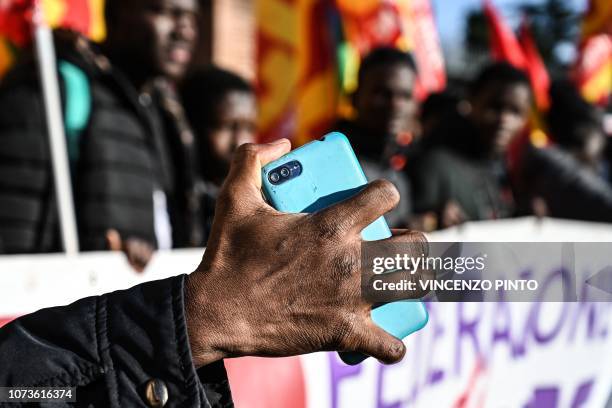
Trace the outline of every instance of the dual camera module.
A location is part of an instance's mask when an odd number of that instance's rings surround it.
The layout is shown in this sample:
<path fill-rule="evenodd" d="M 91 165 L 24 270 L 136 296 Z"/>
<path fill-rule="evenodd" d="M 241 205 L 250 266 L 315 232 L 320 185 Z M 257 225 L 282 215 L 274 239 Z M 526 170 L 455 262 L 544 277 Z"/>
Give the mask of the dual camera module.
<path fill-rule="evenodd" d="M 302 165 L 297 161 L 291 161 L 271 170 L 268 175 L 268 179 L 272 184 L 276 185 L 281 184 L 289 180 L 298 176 L 302 173 Z"/>

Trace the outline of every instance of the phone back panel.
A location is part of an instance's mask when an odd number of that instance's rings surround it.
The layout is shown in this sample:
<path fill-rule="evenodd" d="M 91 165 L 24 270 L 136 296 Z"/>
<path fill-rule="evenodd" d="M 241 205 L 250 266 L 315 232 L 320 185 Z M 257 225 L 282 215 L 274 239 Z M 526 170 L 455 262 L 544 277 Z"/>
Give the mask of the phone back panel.
<path fill-rule="evenodd" d="M 294 150 L 278 160 L 267 165 L 263 169 L 263 190 L 266 197 L 272 206 L 280 211 L 292 213 L 312 213 L 353 196 L 367 185 L 367 179 L 346 137 L 340 133 L 327 134 L 323 139 L 314 141 Z M 303 170 L 301 175 L 284 183 L 276 185 L 269 182 L 267 173 L 283 164 L 295 160 L 300 161 Z M 382 216 L 362 231 L 363 240 L 374 240 L 383 239 L 391 236 L 391 232 Z"/>
<path fill-rule="evenodd" d="M 263 192 L 270 204 L 279 211 L 294 213 L 312 213 L 349 198 L 353 196 L 367 185 L 367 179 L 346 137 L 342 133 L 335 132 L 292 151 L 281 158 L 265 166 L 262 170 Z M 403 338 L 425 326 L 428 318 L 427 312 L 422 302 L 418 301 L 402 301 L 385 304 L 372 310 L 371 315 L 375 323 L 397 338 Z M 292 161 L 298 161 L 302 167 L 302 174 L 281 184 L 274 184 L 269 181 L 268 175 L 272 170 Z M 361 234 L 364 240 L 378 240 L 390 237 L 391 232 L 384 218 L 380 217 L 364 229 Z M 341 358 L 348 364 L 357 364 L 367 357 L 357 353 L 340 353 Z"/>

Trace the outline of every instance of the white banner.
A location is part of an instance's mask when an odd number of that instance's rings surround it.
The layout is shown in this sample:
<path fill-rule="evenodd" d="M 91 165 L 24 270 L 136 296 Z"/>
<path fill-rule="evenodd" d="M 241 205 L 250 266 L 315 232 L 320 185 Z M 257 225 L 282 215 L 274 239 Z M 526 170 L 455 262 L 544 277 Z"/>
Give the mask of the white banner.
<path fill-rule="evenodd" d="M 386 367 L 370 359 L 358 366 L 346 366 L 332 353 L 321 353 L 286 359 L 245 358 L 226 361 L 237 407 L 343 408 L 348 407 L 515 407 L 519 408 L 604 407 L 612 390 L 612 304 L 592 303 L 429 303 L 430 321 L 422 331 L 406 339 L 407 355 L 401 363 Z M 190 272 L 196 268 L 202 256 L 202 250 L 159 252 L 142 275 L 132 271 L 121 254 L 93 253 L 70 257 L 61 255 L 13 256 L 0 257 L 0 322 L 49 306 L 66 304 L 83 297 L 129 287 L 142 282 Z M 612 227 L 607 225 L 555 220 L 538 221 L 527 218 L 468 224 L 461 227 L 431 234 L 429 240 L 442 242 L 457 241 L 612 242 Z M 538 265 L 554 269 L 559 260 L 550 260 L 550 265 Z"/>

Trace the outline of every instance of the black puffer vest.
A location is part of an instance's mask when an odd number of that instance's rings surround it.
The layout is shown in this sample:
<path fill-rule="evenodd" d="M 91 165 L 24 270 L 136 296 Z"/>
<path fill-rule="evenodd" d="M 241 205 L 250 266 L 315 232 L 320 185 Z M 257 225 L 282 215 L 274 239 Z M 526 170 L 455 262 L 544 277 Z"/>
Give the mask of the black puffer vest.
<path fill-rule="evenodd" d="M 153 213 L 153 191 L 158 188 L 166 193 L 172 220 L 175 177 L 167 144 L 157 109 L 148 95 L 139 95 L 133 86 L 101 56 L 80 52 L 58 57 L 76 65 L 86 73 L 90 84 L 92 109 L 87 127 L 80 136 L 78 158 L 74 164 L 72 177 L 81 250 L 106 250 L 106 230 L 117 229 L 123 238 L 137 237 L 156 244 Z M 54 252 L 61 249 L 58 230 L 58 220 L 42 99 L 34 66 L 19 68 L 22 72 L 7 77 L 0 88 L 0 253 Z"/>
<path fill-rule="evenodd" d="M 137 237 L 152 243 L 156 243 L 153 213 L 153 192 L 155 188 L 168 192 L 172 190 L 171 184 L 170 165 L 161 159 L 167 151 L 164 147 L 164 138 L 157 114 L 152 104 L 151 97 L 146 94 L 139 95 L 121 74 L 110 67 L 89 70 L 92 103 L 92 108 L 88 126 L 81 136 L 79 154 L 73 179 L 75 188 L 75 200 L 81 245 L 84 250 L 104 248 L 106 231 L 111 228 L 118 230 L 122 237 Z"/>

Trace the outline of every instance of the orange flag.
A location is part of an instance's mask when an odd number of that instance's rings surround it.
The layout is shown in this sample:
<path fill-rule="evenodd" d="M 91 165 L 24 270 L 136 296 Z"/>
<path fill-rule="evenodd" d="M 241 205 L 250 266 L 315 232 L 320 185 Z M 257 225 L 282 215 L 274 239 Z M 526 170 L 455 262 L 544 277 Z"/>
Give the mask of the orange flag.
<path fill-rule="evenodd" d="M 582 25 L 582 37 L 585 38 L 604 33 L 612 35 L 612 2 L 608 0 L 590 0 L 588 9 L 584 17 Z"/>
<path fill-rule="evenodd" d="M 298 145 L 323 135 L 331 126 L 338 115 L 351 115 L 346 95 L 355 89 L 360 59 L 373 48 L 379 46 L 390 46 L 413 51 L 421 76 L 419 80 L 421 95 L 444 88 L 446 80 L 443 58 L 436 31 L 430 0 L 258 0 L 257 5 L 257 66 L 260 139 L 264 141 L 285 137 L 291 137 Z"/>
<path fill-rule="evenodd" d="M 606 106 L 609 102 L 612 91 L 612 1 L 590 0 L 589 8 L 583 19 L 581 40 L 580 40 L 578 57 L 574 66 L 573 75 L 574 80 L 584 98 L 589 102 Z"/>
<path fill-rule="evenodd" d="M 257 91 L 260 110 L 259 121 L 259 136 L 261 141 L 268 141 L 288 136 L 298 145 L 323 135 L 335 118 L 339 89 L 335 60 L 332 30 L 326 23 L 329 19 L 331 3 L 324 0 L 259 0 L 257 4 L 256 14 L 257 28 L 257 43 L 256 66 L 258 82 Z"/>

